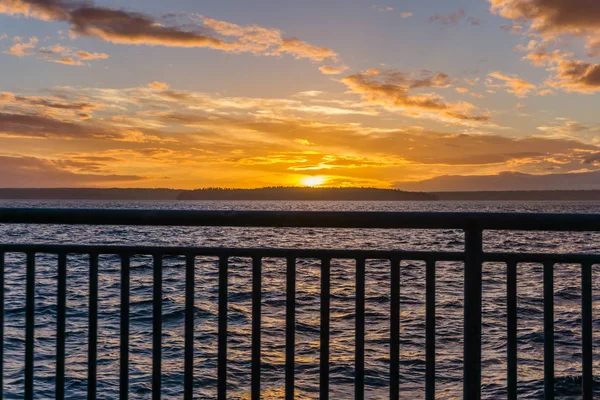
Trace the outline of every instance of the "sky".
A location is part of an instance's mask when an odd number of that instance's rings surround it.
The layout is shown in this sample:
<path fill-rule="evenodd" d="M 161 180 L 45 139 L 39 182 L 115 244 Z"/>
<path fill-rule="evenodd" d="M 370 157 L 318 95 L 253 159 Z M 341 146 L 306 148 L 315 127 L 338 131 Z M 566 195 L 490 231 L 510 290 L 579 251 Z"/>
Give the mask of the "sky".
<path fill-rule="evenodd" d="M 0 187 L 121 187 L 170 188 L 296 186 L 353 186 L 428 190 L 600 189 L 600 2 L 593 0 L 456 0 L 383 1 L 353 0 L 172 0 L 85 1 L 73 0 L 0 0 Z"/>

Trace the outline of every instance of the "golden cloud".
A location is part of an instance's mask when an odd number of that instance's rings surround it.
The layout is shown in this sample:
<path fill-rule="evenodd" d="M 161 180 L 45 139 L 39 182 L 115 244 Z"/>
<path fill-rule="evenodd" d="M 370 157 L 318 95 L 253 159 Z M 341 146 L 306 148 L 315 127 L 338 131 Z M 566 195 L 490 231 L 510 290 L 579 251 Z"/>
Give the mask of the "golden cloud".
<path fill-rule="evenodd" d="M 83 60 L 107 59 L 109 58 L 109 55 L 104 53 L 97 53 L 99 52 L 90 53 L 86 51 L 80 51 L 82 50 L 75 52 L 75 55 L 79 58 Z"/>
<path fill-rule="evenodd" d="M 149 83 L 148 86 L 149 87 L 153 89 L 160 90 L 166 90 L 170 87 L 169 86 L 167 83 L 156 81 Z"/>
<path fill-rule="evenodd" d="M 536 31 L 549 34 L 571 34 L 578 35 L 590 32 L 600 33 L 600 2 L 589 0 L 489 0 L 492 10 L 503 17 L 515 20 L 527 21 L 531 24 L 531 28 Z"/>
<path fill-rule="evenodd" d="M 67 58 L 58 59 L 54 60 L 51 60 L 51 62 L 67 65 L 80 66 L 85 65 L 80 61 L 69 57 Z"/>
<path fill-rule="evenodd" d="M 532 41 L 526 46 L 518 46 L 518 50 L 530 52 L 524 58 L 538 66 L 551 66 L 550 70 L 554 71 L 556 75 L 547 80 L 550 85 L 571 92 L 591 93 L 600 90 L 600 65 L 575 59 L 573 54 L 559 49 L 551 49 L 558 37 L 566 35 L 585 38 L 588 51 L 591 56 L 597 55 L 600 48 L 600 2 L 591 0 L 489 0 L 492 11 L 506 18 L 529 23 L 531 32 L 541 37 L 543 42 Z"/>
<path fill-rule="evenodd" d="M 363 73 L 348 76 L 340 80 L 348 87 L 351 93 L 359 94 L 365 102 L 371 103 L 406 111 L 419 111 L 433 114 L 438 117 L 458 121 L 487 121 L 491 118 L 486 115 L 475 115 L 471 112 L 477 108 L 468 102 L 448 103 L 440 96 L 436 94 L 415 94 L 410 92 L 417 89 L 432 88 L 447 88 L 456 82 L 445 74 L 441 73 L 432 74 L 423 78 L 415 79 L 398 72 L 387 72 L 376 70 L 371 70 Z"/>
<path fill-rule="evenodd" d="M 507 92 L 514 94 L 518 97 L 522 98 L 526 97 L 531 92 L 536 89 L 535 85 L 516 76 L 512 75 L 506 75 L 499 72 L 493 72 L 488 75 L 489 77 L 504 83 L 499 84 L 493 82 L 493 80 L 488 80 L 487 85 L 489 87 L 498 87 L 502 86 L 507 88 Z"/>
<path fill-rule="evenodd" d="M 7 50 L 2 53 L 8 54 L 20 57 L 31 55 L 35 54 L 35 49 L 39 40 L 35 37 L 30 37 L 28 42 L 21 42 L 20 38 L 15 38 L 16 42 Z"/>
<path fill-rule="evenodd" d="M 176 26 L 165 26 L 149 15 L 103 7 L 99 7 L 87 2 L 72 2 L 56 0 L 0 0 L 0 14 L 19 15 L 50 21 L 66 21 L 70 26 L 71 35 L 94 37 L 111 43 L 145 45 L 155 45 L 177 47 L 204 47 L 229 52 L 251 52 L 256 54 L 275 55 L 286 53 L 298 58 L 305 58 L 315 61 L 334 60 L 338 57 L 332 50 L 310 44 L 295 38 L 283 38 L 280 31 L 256 26 L 243 27 L 232 23 L 202 17 L 203 25 L 191 30 Z M 215 35 L 216 34 L 237 39 L 229 41 Z M 95 58 L 104 58 L 98 54 Z"/>
<path fill-rule="evenodd" d="M 103 165 L 98 162 L 88 162 L 65 159 L 59 160 L 20 155 L 14 155 L 8 156 L 0 155 L 0 186 L 5 187 L 62 187 L 85 186 L 102 186 L 120 184 L 129 184 L 147 179 L 138 175 L 129 175 L 102 173 Z"/>

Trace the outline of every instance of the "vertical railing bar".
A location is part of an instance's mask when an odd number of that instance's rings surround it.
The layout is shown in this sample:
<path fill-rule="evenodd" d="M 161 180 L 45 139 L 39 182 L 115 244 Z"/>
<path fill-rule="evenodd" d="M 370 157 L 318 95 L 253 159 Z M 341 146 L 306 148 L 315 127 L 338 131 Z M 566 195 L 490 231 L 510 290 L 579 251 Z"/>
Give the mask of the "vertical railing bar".
<path fill-rule="evenodd" d="M 97 396 L 97 361 L 98 315 L 98 254 L 93 253 L 89 255 L 89 291 L 88 314 L 88 400 L 94 400 Z"/>
<path fill-rule="evenodd" d="M 547 400 L 554 400 L 554 298 L 554 284 L 553 280 L 554 276 L 554 263 L 548 262 L 544 264 L 543 272 L 544 290 L 544 398 Z"/>
<path fill-rule="evenodd" d="M 126 400 L 129 398 L 129 342 L 130 320 L 130 256 L 127 254 L 121 254 L 121 284 L 120 307 L 120 400 Z"/>
<path fill-rule="evenodd" d="M 287 260 L 286 304 L 286 344 L 285 387 L 285 396 L 286 400 L 290 400 L 294 399 L 295 383 L 295 342 L 296 320 L 296 259 L 290 256 Z"/>
<path fill-rule="evenodd" d="M 329 356 L 330 334 L 330 259 L 324 258 L 322 260 L 321 271 L 321 291 L 320 328 L 320 400 L 325 400 L 329 399 Z"/>
<path fill-rule="evenodd" d="M 194 331 L 195 295 L 194 291 L 195 287 L 195 256 L 189 253 L 186 257 L 185 300 L 185 339 L 184 384 L 184 399 L 193 399 L 194 359 Z"/>
<path fill-rule="evenodd" d="M 463 367 L 463 400 L 479 400 L 481 396 L 481 360 L 482 304 L 482 270 L 483 248 L 483 234 L 481 229 L 471 228 L 465 230 L 465 258 L 464 281 L 464 315 L 463 344 L 464 348 Z"/>
<path fill-rule="evenodd" d="M 425 396 L 427 400 L 435 400 L 435 331 L 436 327 L 435 320 L 435 308 L 436 304 L 435 273 L 436 264 L 435 260 L 430 259 L 426 261 L 426 378 L 425 376 L 426 385 Z"/>
<path fill-rule="evenodd" d="M 56 370 L 55 395 L 57 400 L 61 400 L 65 398 L 65 349 L 66 313 L 66 260 L 67 256 L 65 252 L 58 255 L 57 294 L 57 333 L 56 356 Z"/>
<path fill-rule="evenodd" d="M 355 283 L 356 287 L 355 312 L 355 396 L 355 400 L 360 400 L 364 399 L 364 357 L 365 335 L 365 258 L 360 258 L 356 260 L 356 270 Z"/>
<path fill-rule="evenodd" d="M 24 395 L 26 400 L 33 400 L 34 394 L 34 335 L 35 313 L 35 253 L 29 252 L 26 256 L 27 260 L 26 275 L 26 322 L 25 345 L 25 391 Z"/>
<path fill-rule="evenodd" d="M 507 264 L 507 398 L 510 400 L 517 400 L 517 262 L 510 260 Z"/>
<path fill-rule="evenodd" d="M 5 253 L 0 251 L 0 400 L 4 399 L 3 398 L 4 388 L 4 381 L 3 377 L 4 369 L 4 296 L 5 292 L 4 288 L 5 282 Z"/>
<path fill-rule="evenodd" d="M 221 400 L 226 400 L 227 396 L 227 323 L 228 313 L 227 309 L 228 305 L 228 256 L 221 256 L 219 260 L 219 286 L 218 319 L 218 399 Z"/>
<path fill-rule="evenodd" d="M 581 307 L 582 313 L 582 387 L 583 399 L 587 400 L 593 398 L 593 360 L 592 313 L 593 307 L 592 300 L 592 264 L 587 263 L 582 265 L 582 303 Z"/>
<path fill-rule="evenodd" d="M 160 400 L 161 396 L 162 372 L 162 275 L 162 254 L 156 254 L 152 257 L 154 262 L 153 269 L 153 343 L 152 352 L 153 356 L 152 367 L 152 400 Z"/>
<path fill-rule="evenodd" d="M 394 258 L 391 262 L 391 275 L 390 298 L 390 374 L 389 378 L 390 392 L 390 400 L 399 400 L 399 353 L 400 319 L 400 261 Z"/>
<path fill-rule="evenodd" d="M 262 262 L 261 257 L 255 256 L 252 260 L 252 347 L 251 385 L 251 396 L 252 400 L 260 400 L 261 390 L 261 329 L 262 275 Z"/>

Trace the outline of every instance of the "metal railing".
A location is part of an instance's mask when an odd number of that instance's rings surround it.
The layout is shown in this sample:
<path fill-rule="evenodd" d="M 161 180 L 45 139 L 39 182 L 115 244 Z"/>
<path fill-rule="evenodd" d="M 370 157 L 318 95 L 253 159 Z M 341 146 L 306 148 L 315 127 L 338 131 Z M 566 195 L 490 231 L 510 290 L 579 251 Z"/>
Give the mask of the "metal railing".
<path fill-rule="evenodd" d="M 31 209 L 0 209 L 0 224 L 70 224 L 103 225 L 272 227 L 415 229 L 459 229 L 465 231 L 465 248 L 463 252 L 228 248 L 11 244 L 0 244 L 0 367 L 4 360 L 4 254 L 9 253 L 26 253 L 26 272 L 25 399 L 34 399 L 35 253 L 58 254 L 56 378 L 56 399 L 65 398 L 66 254 L 86 254 L 90 255 L 89 276 L 88 346 L 88 398 L 96 399 L 98 319 L 98 255 L 117 255 L 121 257 L 120 336 L 120 399 L 127 399 L 129 387 L 130 257 L 141 254 L 153 256 L 152 399 L 161 398 L 162 271 L 163 256 L 186 256 L 185 307 L 184 397 L 191 400 L 194 387 L 193 357 L 194 353 L 194 269 L 196 256 L 218 256 L 218 337 L 217 390 L 219 399 L 227 398 L 228 262 L 229 257 L 248 257 L 252 259 L 251 399 L 259 399 L 261 394 L 261 324 L 262 258 L 286 258 L 285 399 L 294 399 L 296 311 L 296 260 L 303 258 L 321 259 L 320 316 L 320 399 L 329 399 L 330 313 L 330 268 L 332 259 L 355 259 L 355 374 L 354 395 L 356 399 L 364 399 L 365 353 L 365 259 L 389 260 L 391 269 L 390 296 L 389 399 L 399 399 L 400 315 L 400 260 L 425 261 L 426 291 L 425 398 L 435 399 L 435 339 L 436 263 L 443 261 L 464 262 L 464 332 L 463 397 L 468 400 L 481 398 L 482 266 L 483 262 L 499 262 L 507 264 L 507 393 L 509 399 L 517 399 L 517 267 L 519 263 L 543 263 L 544 327 L 544 386 L 546 399 L 554 399 L 554 263 L 581 264 L 582 314 L 582 393 L 585 400 L 593 397 L 592 342 L 592 265 L 600 262 L 600 254 L 489 253 L 483 251 L 482 234 L 484 230 L 559 231 L 600 231 L 600 215 L 538 214 L 346 212 L 245 212 Z M 0 387 L 4 385 L 0 368 Z"/>

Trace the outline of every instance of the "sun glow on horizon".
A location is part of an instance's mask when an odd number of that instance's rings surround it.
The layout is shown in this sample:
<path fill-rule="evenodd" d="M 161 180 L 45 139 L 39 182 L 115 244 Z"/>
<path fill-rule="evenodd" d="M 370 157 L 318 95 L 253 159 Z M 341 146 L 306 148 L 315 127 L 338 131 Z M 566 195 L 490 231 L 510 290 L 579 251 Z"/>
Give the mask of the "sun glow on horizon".
<path fill-rule="evenodd" d="M 312 187 L 323 185 L 327 180 L 325 177 L 321 176 L 309 176 L 302 178 L 300 181 L 301 184 L 305 186 Z"/>

